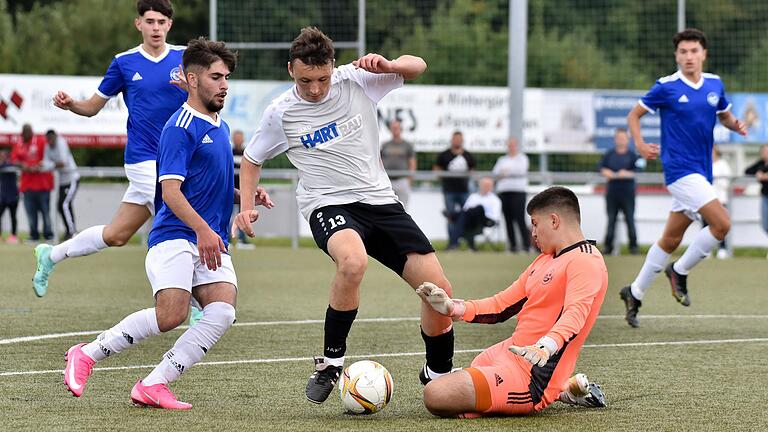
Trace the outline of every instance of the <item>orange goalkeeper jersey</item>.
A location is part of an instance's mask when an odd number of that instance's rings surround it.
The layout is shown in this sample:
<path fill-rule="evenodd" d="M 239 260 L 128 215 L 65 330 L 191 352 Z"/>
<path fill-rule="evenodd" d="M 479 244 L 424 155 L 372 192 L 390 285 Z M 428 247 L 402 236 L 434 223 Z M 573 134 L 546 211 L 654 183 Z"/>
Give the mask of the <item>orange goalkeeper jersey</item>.
<path fill-rule="evenodd" d="M 533 366 L 525 362 L 517 362 L 531 368 L 531 383 L 529 387 L 534 405 L 545 406 L 557 399 L 564 383 L 572 374 L 580 351 L 597 318 L 607 289 L 608 275 L 602 255 L 594 245 L 585 240 L 565 248 L 556 255 L 546 254 L 539 255 L 511 286 L 491 297 L 480 300 L 467 301 L 463 321 L 490 324 L 504 321 L 517 314 L 518 323 L 511 337 L 502 343 L 505 347 L 511 344 L 522 346 L 534 345 L 545 334 L 557 342 L 558 350 L 544 367 Z M 509 357 L 503 356 L 498 360 L 505 363 Z"/>

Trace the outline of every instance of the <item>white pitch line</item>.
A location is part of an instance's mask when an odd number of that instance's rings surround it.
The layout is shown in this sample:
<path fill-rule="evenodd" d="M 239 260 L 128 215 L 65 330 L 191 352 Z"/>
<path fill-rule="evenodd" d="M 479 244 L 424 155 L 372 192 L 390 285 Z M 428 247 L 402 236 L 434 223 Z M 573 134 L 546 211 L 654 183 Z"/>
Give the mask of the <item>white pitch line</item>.
<path fill-rule="evenodd" d="M 706 345 L 718 344 L 768 342 L 768 338 L 749 338 L 743 339 L 698 340 L 682 341 L 639 342 L 631 343 L 599 344 L 585 344 L 582 348 L 613 348 L 659 346 Z M 313 357 L 291 357 L 287 358 L 256 359 L 221 361 L 201 362 L 194 366 L 214 366 L 248 364 L 282 363 L 293 362 L 309 362 Z M 424 351 L 418 352 L 387 353 L 356 355 L 345 356 L 351 359 L 362 359 L 392 357 L 405 357 L 426 355 Z M 22 371 L 0 372 L 0 377 L 48 374 L 63 374 L 63 370 L 40 370 L 38 371 Z M 110 367 L 96 367 L 93 371 L 114 371 L 138 369 L 152 369 L 157 365 L 131 365 L 133 366 Z M 476 353 L 481 352 L 485 349 L 471 349 L 467 350 L 456 350 L 455 353 Z"/>
<path fill-rule="evenodd" d="M 32 336 L 26 336 L 4 339 L 0 339 L 0 345 L 5 345 L 42 340 L 80 336 L 98 335 L 105 330 L 91 330 L 85 331 L 48 334 Z M 640 315 L 644 319 L 768 319 L 768 315 L 747 315 L 725 314 L 719 315 L 715 314 L 701 315 Z M 239 322 L 235 322 L 234 327 L 269 326 L 286 325 L 324 324 L 324 320 L 319 319 L 311 320 L 275 321 Z M 357 323 L 393 322 L 420 321 L 419 317 L 394 317 L 392 318 L 362 318 L 354 320 Z M 600 315 L 597 319 L 625 319 L 625 315 Z M 183 325 L 176 328 L 175 330 L 184 330 L 190 326 Z"/>

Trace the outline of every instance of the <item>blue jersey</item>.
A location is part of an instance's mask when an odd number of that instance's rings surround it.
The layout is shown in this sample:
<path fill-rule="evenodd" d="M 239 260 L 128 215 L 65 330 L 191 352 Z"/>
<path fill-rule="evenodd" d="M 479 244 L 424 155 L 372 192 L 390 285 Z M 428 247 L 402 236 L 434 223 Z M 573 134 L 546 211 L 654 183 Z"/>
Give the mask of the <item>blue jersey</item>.
<path fill-rule="evenodd" d="M 122 92 L 129 114 L 127 122 L 127 143 L 125 151 L 125 164 L 133 164 L 157 158 L 157 147 L 163 127 L 170 116 L 177 111 L 187 98 L 187 93 L 173 84 L 169 84 L 171 80 L 178 79 L 183 52 L 186 47 L 167 45 L 165 53 L 156 58 L 149 55 L 139 46 L 115 56 L 98 88 L 97 94 L 107 99 L 115 96 Z"/>
<path fill-rule="evenodd" d="M 209 117 L 195 110 L 185 103 L 177 112 L 172 115 L 163 129 L 159 146 L 157 164 L 158 181 L 177 179 L 182 181 L 181 192 L 192 207 L 221 238 L 227 248 L 230 219 L 234 202 L 234 165 L 229 126 L 219 117 L 216 123 Z M 158 209 L 148 241 L 150 247 L 167 240 L 185 239 L 196 244 L 197 240 L 195 232 L 175 215 L 162 200 L 162 194 L 159 188 L 155 198 L 155 208 Z"/>
<path fill-rule="evenodd" d="M 659 79 L 639 103 L 651 113 L 660 112 L 661 118 L 661 155 L 666 185 L 670 184 L 684 176 L 697 173 L 702 175 L 712 183 L 712 150 L 714 139 L 713 133 L 718 114 L 729 110 L 731 106 L 727 99 L 723 84 L 718 75 L 703 73 L 699 84 L 688 81 L 679 70 L 674 74 Z"/>

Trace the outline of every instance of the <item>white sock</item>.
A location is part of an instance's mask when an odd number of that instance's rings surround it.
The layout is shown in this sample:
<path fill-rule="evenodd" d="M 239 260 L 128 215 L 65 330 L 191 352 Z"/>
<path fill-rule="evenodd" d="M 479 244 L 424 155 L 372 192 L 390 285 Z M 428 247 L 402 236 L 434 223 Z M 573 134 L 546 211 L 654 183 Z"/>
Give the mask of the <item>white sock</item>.
<path fill-rule="evenodd" d="M 631 285 L 631 291 L 633 296 L 638 300 L 642 300 L 644 294 L 651 285 L 657 276 L 663 269 L 670 255 L 659 247 L 655 242 L 648 252 L 644 263 L 636 278 Z"/>
<path fill-rule="evenodd" d="M 155 309 L 151 308 L 138 311 L 126 317 L 115 326 L 99 335 L 96 340 L 83 346 L 83 351 L 89 356 L 96 361 L 102 360 L 114 353 L 119 353 L 145 339 L 152 336 L 160 334 Z"/>
<path fill-rule="evenodd" d="M 721 242 L 712 235 L 709 227 L 705 227 L 696 234 L 692 242 L 678 261 L 676 261 L 673 267 L 676 272 L 682 275 L 687 275 L 692 268 L 702 260 L 707 257 L 713 248 Z"/>
<path fill-rule="evenodd" d="M 75 236 L 71 239 L 53 247 L 51 251 L 50 258 L 55 264 L 67 258 L 89 255 L 108 247 L 103 238 L 103 232 L 106 225 L 100 225 L 88 228 Z"/>
<path fill-rule="evenodd" d="M 169 351 L 165 353 L 161 362 L 141 382 L 146 386 L 158 384 L 167 384 L 178 379 L 181 373 L 200 361 L 211 347 L 218 341 L 235 321 L 235 308 L 227 303 L 221 302 L 214 302 L 207 305 L 203 310 L 204 314 L 202 319 L 183 333 Z"/>
<path fill-rule="evenodd" d="M 334 358 L 324 357 L 324 362 L 329 365 L 339 367 L 343 367 L 345 359 L 345 357 L 343 356 L 338 358 Z"/>
<path fill-rule="evenodd" d="M 441 373 L 435 372 L 425 365 L 426 370 L 427 374 L 427 377 L 431 379 L 435 379 L 448 374 L 452 372 L 452 371 Z"/>

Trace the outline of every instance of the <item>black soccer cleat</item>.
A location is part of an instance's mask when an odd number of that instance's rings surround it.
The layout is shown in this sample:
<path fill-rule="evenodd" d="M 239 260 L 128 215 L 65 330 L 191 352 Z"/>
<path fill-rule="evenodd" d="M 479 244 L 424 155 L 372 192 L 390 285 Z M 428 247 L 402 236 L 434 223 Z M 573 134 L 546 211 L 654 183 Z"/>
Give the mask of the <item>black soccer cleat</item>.
<path fill-rule="evenodd" d="M 665 274 L 669 280 L 671 285 L 672 294 L 675 299 L 684 306 L 689 306 L 691 302 L 688 294 L 687 285 L 687 275 L 682 275 L 676 272 L 673 267 L 674 261 L 666 267 Z"/>
<path fill-rule="evenodd" d="M 325 401 L 333 390 L 335 385 L 338 380 L 342 370 L 342 366 L 333 366 L 325 363 L 323 357 L 314 357 L 315 371 L 310 377 L 305 390 L 305 394 L 308 400 L 313 403 L 320 404 Z"/>
<path fill-rule="evenodd" d="M 639 327 L 639 322 L 637 316 L 639 309 L 642 304 L 642 302 L 634 297 L 631 292 L 631 286 L 626 286 L 620 290 L 620 298 L 624 301 L 626 310 L 625 318 L 627 322 L 631 327 L 635 328 Z"/>
<path fill-rule="evenodd" d="M 583 406 L 593 408 L 602 408 L 607 406 L 606 397 L 599 384 L 593 383 L 591 381 L 588 388 L 589 390 L 588 394 L 583 397 Z"/>

